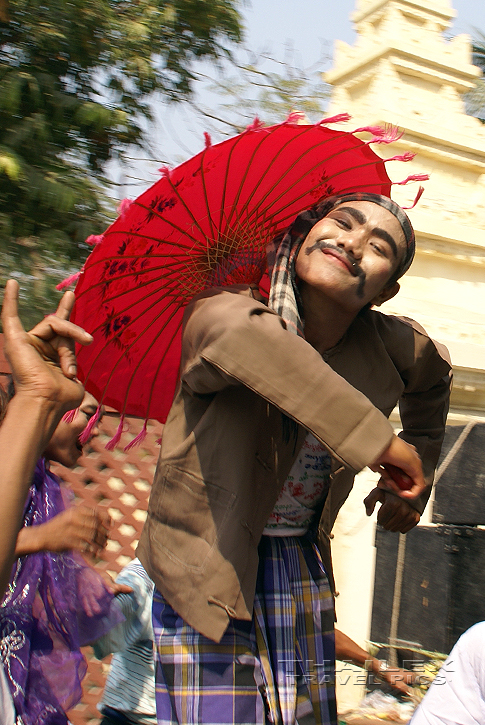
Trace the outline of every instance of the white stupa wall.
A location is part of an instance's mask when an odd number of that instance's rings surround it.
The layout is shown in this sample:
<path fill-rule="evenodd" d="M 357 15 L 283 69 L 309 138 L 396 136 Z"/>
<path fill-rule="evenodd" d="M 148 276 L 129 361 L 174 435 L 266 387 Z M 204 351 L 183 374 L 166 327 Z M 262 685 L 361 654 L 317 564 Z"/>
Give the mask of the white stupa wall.
<path fill-rule="evenodd" d="M 380 309 L 388 313 L 409 316 L 420 322 L 431 335 L 448 346 L 453 362 L 455 381 L 449 423 L 462 423 L 474 416 L 485 420 L 485 127 L 476 119 L 465 115 L 463 96 L 474 84 L 480 73 L 471 63 L 471 44 L 467 35 L 448 40 L 442 35 L 449 27 L 455 13 L 449 0 L 358 0 L 352 18 L 357 31 L 357 40 L 354 46 L 336 41 L 333 69 L 325 75 L 333 90 L 329 115 L 348 111 L 353 117 L 347 128 L 388 123 L 399 126 L 405 133 L 400 140 L 389 146 L 372 146 L 385 159 L 409 150 L 417 154 L 409 163 L 391 162 L 387 166 L 391 177 L 396 182 L 411 174 L 428 173 L 431 179 L 424 183 L 425 193 L 416 208 L 409 212 L 416 232 L 417 254 L 410 270 L 401 282 L 401 292 Z M 337 590 L 337 626 L 362 645 L 369 639 L 374 580 L 375 547 L 375 516 L 367 519 L 362 501 L 374 485 L 375 475 L 367 470 L 358 475 L 353 491 L 341 512 L 334 528 L 333 553 Z M 351 680 L 344 686 L 337 685 L 340 707 L 355 704 L 364 691 Z M 419 184 L 393 187 L 393 199 L 405 206 L 412 204 Z M 430 524 L 430 514 L 426 512 L 420 523 Z M 392 422 L 399 427 L 398 417 L 394 413 Z"/>

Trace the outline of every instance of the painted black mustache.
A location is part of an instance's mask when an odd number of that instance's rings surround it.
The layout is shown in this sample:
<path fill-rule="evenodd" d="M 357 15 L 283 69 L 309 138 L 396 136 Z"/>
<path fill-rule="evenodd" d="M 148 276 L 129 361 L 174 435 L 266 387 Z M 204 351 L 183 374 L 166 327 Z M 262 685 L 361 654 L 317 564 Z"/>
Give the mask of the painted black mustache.
<path fill-rule="evenodd" d="M 353 275 L 359 278 L 359 284 L 356 292 L 359 297 L 363 297 L 366 278 L 366 274 L 356 259 L 350 253 L 339 247 L 337 247 L 333 244 L 324 240 L 318 240 L 310 247 L 306 249 L 305 253 L 308 255 L 317 250 L 329 249 L 333 251 L 338 255 L 346 259 L 350 266 L 350 270 Z"/>

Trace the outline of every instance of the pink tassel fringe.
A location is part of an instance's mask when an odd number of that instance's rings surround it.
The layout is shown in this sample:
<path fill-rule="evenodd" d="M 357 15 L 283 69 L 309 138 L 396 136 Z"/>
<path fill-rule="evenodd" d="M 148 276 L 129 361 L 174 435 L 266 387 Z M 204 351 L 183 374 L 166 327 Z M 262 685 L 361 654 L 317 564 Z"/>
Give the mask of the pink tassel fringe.
<path fill-rule="evenodd" d="M 367 145 L 374 143 L 380 144 L 381 143 L 389 144 L 398 140 L 402 137 L 404 132 L 395 127 L 389 125 L 384 128 L 379 126 L 367 126 L 356 129 L 353 133 L 367 132 L 373 134 L 372 138 L 366 142 Z"/>
<path fill-rule="evenodd" d="M 300 123 L 305 120 L 305 115 L 303 112 L 297 111 L 292 111 L 290 113 L 285 121 L 286 124 L 294 124 L 298 125 Z"/>
<path fill-rule="evenodd" d="M 423 186 L 420 186 L 418 190 L 417 194 L 412 205 L 408 207 L 401 207 L 406 210 L 410 210 L 414 208 L 417 204 L 425 190 Z"/>
<path fill-rule="evenodd" d="M 157 170 L 162 174 L 162 177 L 167 179 L 170 180 L 171 173 L 171 169 L 167 166 L 166 165 L 161 167 Z"/>
<path fill-rule="evenodd" d="M 126 452 L 135 447 L 141 444 L 145 439 L 147 435 L 147 421 L 145 421 L 142 429 L 138 435 L 126 446 L 122 449 Z"/>
<path fill-rule="evenodd" d="M 72 423 L 76 416 L 79 410 L 79 408 L 75 408 L 65 413 L 61 420 L 69 424 Z"/>
<path fill-rule="evenodd" d="M 204 132 L 204 137 L 205 147 L 206 149 L 211 147 L 212 146 L 212 142 L 211 137 L 208 132 Z"/>
<path fill-rule="evenodd" d="M 121 436 L 124 431 L 124 415 L 122 415 L 118 426 L 115 434 L 105 446 L 105 450 L 106 449 L 110 451 L 114 449 L 119 442 L 121 438 Z"/>
<path fill-rule="evenodd" d="M 385 129 L 383 127 L 379 126 L 366 126 L 355 129 L 352 133 L 354 134 L 357 133 L 366 132 L 370 133 L 375 136 L 381 136 L 385 133 Z"/>
<path fill-rule="evenodd" d="M 409 176 L 405 179 L 399 182 L 392 182 L 393 185 L 405 185 L 410 182 L 417 181 L 425 181 L 429 180 L 429 175 L 427 174 L 414 174 L 416 175 L 411 175 Z"/>
<path fill-rule="evenodd" d="M 372 143 L 381 144 L 379 143 L 389 144 L 394 142 L 398 140 L 403 136 L 404 132 L 395 127 L 390 126 L 385 129 L 383 134 L 375 135 L 368 141 L 365 143 L 368 145 Z"/>
<path fill-rule="evenodd" d="M 90 419 L 86 427 L 79 437 L 79 440 L 81 443 L 83 445 L 87 443 L 91 435 L 92 430 L 96 425 L 100 417 L 101 413 L 101 406 L 98 407 L 94 415 Z"/>
<path fill-rule="evenodd" d="M 407 162 L 413 160 L 416 154 L 412 152 L 406 152 L 402 155 L 397 155 L 387 159 L 384 159 L 384 162 L 396 161 Z"/>
<path fill-rule="evenodd" d="M 78 280 L 81 274 L 82 270 L 68 277 L 56 285 L 56 290 L 60 291 L 69 286 Z"/>
<path fill-rule="evenodd" d="M 101 243 L 102 242 L 104 238 L 104 234 L 100 234 L 102 235 L 90 235 L 85 241 L 85 243 L 94 246 Z"/>
<path fill-rule="evenodd" d="M 122 200 L 121 201 L 117 209 L 117 213 L 122 217 L 128 210 L 133 202 L 130 199 L 126 198 Z"/>
<path fill-rule="evenodd" d="M 246 130 L 249 131 L 258 131 L 263 129 L 264 125 L 262 121 L 257 117 L 255 117 L 254 121 L 250 124 L 247 126 Z"/>
<path fill-rule="evenodd" d="M 317 125 L 322 125 L 347 122 L 351 120 L 351 116 L 347 113 L 342 113 L 334 116 L 322 119 Z"/>

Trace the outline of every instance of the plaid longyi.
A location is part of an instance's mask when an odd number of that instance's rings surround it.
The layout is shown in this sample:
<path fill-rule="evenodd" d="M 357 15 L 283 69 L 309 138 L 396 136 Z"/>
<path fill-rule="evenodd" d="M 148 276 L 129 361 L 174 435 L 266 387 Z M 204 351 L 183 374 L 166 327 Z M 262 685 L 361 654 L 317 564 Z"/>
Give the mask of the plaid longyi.
<path fill-rule="evenodd" d="M 334 683 L 334 616 L 333 601 L 326 577 L 315 545 L 307 537 L 263 537 L 260 546 L 260 563 L 253 618 L 250 622 L 233 619 L 219 644 L 206 638 L 187 625 L 157 591 L 154 598 L 153 615 L 155 638 L 157 717 L 159 725 L 240 725 L 273 723 L 279 725 L 334 725 L 336 718 Z"/>

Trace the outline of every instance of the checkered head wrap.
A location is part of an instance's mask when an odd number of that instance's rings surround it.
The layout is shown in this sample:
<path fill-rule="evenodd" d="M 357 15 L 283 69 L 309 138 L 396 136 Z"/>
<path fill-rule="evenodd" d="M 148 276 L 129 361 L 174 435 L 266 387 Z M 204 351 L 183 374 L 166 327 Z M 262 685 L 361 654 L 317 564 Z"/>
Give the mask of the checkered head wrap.
<path fill-rule="evenodd" d="M 337 206 L 348 201 L 368 201 L 382 206 L 394 215 L 400 224 L 405 237 L 406 252 L 393 276 L 397 281 L 409 268 L 415 255 L 415 236 L 410 220 L 404 211 L 388 197 L 364 192 L 357 192 L 327 198 L 315 206 L 299 214 L 292 225 L 286 231 L 275 238 L 267 247 L 268 266 L 271 282 L 268 306 L 286 321 L 288 330 L 304 338 L 302 318 L 300 312 L 302 305 L 296 282 L 295 264 L 298 253 L 311 228 Z"/>

